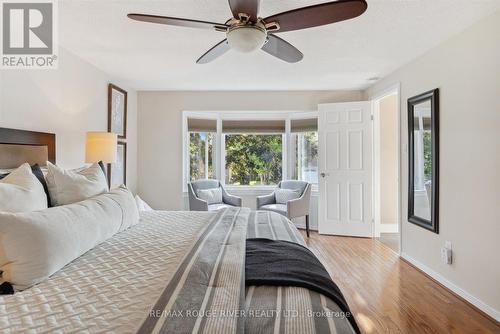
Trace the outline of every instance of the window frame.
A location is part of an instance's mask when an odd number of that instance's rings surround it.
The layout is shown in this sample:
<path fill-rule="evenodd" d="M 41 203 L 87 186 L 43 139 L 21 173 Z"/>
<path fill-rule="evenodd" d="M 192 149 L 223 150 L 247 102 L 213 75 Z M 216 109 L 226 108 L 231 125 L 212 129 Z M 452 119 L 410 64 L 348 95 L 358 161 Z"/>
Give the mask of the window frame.
<path fill-rule="evenodd" d="M 189 181 L 190 172 L 189 167 L 189 155 L 187 151 L 189 143 L 188 118 L 209 119 L 215 119 L 217 122 L 217 129 L 214 146 L 215 166 L 215 175 L 220 182 L 225 186 L 225 159 L 226 155 L 225 148 L 225 135 L 222 131 L 222 121 L 227 120 L 285 120 L 285 131 L 282 135 L 282 180 L 290 179 L 293 173 L 293 169 L 291 155 L 293 154 L 291 138 L 291 121 L 297 119 L 318 118 L 318 111 L 284 111 L 280 112 L 264 110 L 260 111 L 183 111 L 182 124 L 183 148 L 182 146 L 183 164 L 183 193 L 187 192 L 187 184 Z M 274 189 L 276 185 L 261 185 L 255 186 L 243 185 L 239 186 L 233 185 L 228 185 L 227 188 L 231 190 L 260 192 Z M 317 187 L 313 187 L 313 191 L 317 191 Z"/>

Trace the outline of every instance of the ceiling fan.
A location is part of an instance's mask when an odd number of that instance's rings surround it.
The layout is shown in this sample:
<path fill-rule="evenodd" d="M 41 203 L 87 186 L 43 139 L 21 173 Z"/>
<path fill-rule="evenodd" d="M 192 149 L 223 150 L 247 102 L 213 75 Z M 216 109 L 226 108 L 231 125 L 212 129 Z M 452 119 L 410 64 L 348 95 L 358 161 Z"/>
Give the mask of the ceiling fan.
<path fill-rule="evenodd" d="M 196 20 L 134 13 L 128 14 L 129 18 L 139 21 L 170 25 L 214 30 L 226 34 L 226 38 L 213 47 L 199 58 L 195 63 L 202 64 L 209 63 L 224 54 L 230 49 L 246 53 L 261 49 L 267 53 L 289 63 L 299 62 L 303 58 L 303 54 L 294 46 L 274 34 L 329 24 L 353 18 L 363 14 L 367 7 L 366 0 L 340 0 L 291 10 L 264 18 L 258 16 L 260 0 L 229 0 L 229 4 L 233 17 L 223 24 Z"/>

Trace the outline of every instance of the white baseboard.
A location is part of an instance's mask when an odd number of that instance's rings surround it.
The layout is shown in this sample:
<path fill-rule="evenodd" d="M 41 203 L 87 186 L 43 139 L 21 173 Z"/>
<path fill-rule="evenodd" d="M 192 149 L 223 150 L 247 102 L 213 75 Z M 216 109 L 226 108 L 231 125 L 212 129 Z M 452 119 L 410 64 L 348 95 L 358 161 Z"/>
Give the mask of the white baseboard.
<path fill-rule="evenodd" d="M 380 233 L 398 233 L 398 224 L 379 224 L 379 228 L 378 228 Z"/>
<path fill-rule="evenodd" d="M 451 282 L 441 275 L 420 262 L 409 256 L 405 253 L 401 253 L 401 257 L 440 283 L 444 286 L 476 307 L 494 319 L 500 322 L 500 312 L 472 295 L 458 286 Z"/>

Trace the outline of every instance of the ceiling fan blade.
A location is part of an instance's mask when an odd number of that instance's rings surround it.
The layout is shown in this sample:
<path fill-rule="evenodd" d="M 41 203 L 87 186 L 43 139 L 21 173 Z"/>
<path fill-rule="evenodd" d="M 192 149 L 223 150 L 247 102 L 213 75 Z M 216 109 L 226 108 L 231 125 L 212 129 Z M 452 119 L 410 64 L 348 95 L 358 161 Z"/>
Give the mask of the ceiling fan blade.
<path fill-rule="evenodd" d="M 281 13 L 263 19 L 266 23 L 277 22 L 281 28 L 277 32 L 283 32 L 297 30 L 324 25 L 350 19 L 358 16 L 365 12 L 367 8 L 367 4 L 365 0 L 341 0 L 337 1 L 304 7 Z"/>
<path fill-rule="evenodd" d="M 234 18 L 239 19 L 239 13 L 244 13 L 249 15 L 251 21 L 256 22 L 258 15 L 260 0 L 229 0 L 229 5 L 233 14 Z"/>
<path fill-rule="evenodd" d="M 221 56 L 227 52 L 230 48 L 226 38 L 224 40 L 220 42 L 209 50 L 199 58 L 196 62 L 198 64 L 205 64 L 210 62 Z"/>
<path fill-rule="evenodd" d="M 262 48 L 262 50 L 269 54 L 289 63 L 294 63 L 298 62 L 303 59 L 303 54 L 299 50 L 289 43 L 275 35 L 269 33 L 267 42 Z"/>
<path fill-rule="evenodd" d="M 177 26 L 196 28 L 204 29 L 227 30 L 228 26 L 224 24 L 202 21 L 188 19 L 169 17 L 152 15 L 131 13 L 127 15 L 130 19 L 140 21 L 161 24 Z"/>

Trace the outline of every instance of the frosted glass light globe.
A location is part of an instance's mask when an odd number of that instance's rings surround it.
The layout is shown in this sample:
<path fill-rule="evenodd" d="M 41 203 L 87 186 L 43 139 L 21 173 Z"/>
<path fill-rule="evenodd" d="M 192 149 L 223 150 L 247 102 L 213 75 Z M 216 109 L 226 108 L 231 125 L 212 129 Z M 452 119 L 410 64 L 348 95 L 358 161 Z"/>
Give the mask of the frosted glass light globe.
<path fill-rule="evenodd" d="M 233 49 L 240 52 L 247 53 L 254 51 L 261 48 L 265 44 L 267 36 L 266 31 L 258 27 L 252 26 L 242 26 L 230 29 L 227 33 L 227 38 L 229 46 Z"/>

